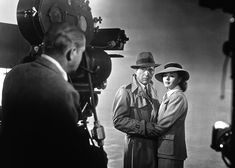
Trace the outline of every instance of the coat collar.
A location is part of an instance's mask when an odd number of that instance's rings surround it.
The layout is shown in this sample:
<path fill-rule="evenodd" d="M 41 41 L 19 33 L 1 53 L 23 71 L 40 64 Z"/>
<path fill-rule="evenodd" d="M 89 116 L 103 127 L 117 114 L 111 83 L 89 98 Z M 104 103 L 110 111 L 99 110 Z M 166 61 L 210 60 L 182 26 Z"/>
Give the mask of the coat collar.
<path fill-rule="evenodd" d="M 146 98 L 148 98 L 148 97 L 138 82 L 135 76 L 136 75 L 133 75 L 132 80 L 132 84 L 131 91 L 132 93 L 136 93 L 137 95 L 142 96 Z M 147 86 L 151 94 L 152 99 L 158 99 L 157 94 L 156 88 L 155 90 L 153 87 L 153 86 L 152 82 L 147 85 L 149 86 Z"/>
<path fill-rule="evenodd" d="M 65 80 L 68 81 L 68 77 L 66 72 L 65 71 L 62 67 L 60 63 L 58 61 L 51 57 L 45 54 L 42 54 L 41 57 L 42 57 L 53 63 L 58 69 Z"/>
<path fill-rule="evenodd" d="M 172 90 L 167 91 L 164 95 L 163 98 L 162 102 L 165 104 L 169 102 L 171 95 L 172 95 L 177 92 L 182 92 L 180 88 L 178 87 Z"/>
<path fill-rule="evenodd" d="M 174 93 L 181 90 L 179 86 L 176 86 L 174 89 L 167 91 L 166 95 L 168 96 L 166 97 L 169 97 Z"/>
<path fill-rule="evenodd" d="M 138 86 L 139 88 L 138 84 L 139 85 L 135 77 L 135 75 L 133 75 L 132 79 L 132 83 L 131 92 L 134 93 L 136 91 L 138 91 Z"/>
<path fill-rule="evenodd" d="M 62 77 L 63 77 L 64 80 L 64 78 L 57 66 L 50 61 L 43 57 L 40 57 L 36 59 L 35 62 L 40 64 L 52 70 L 57 73 Z"/>

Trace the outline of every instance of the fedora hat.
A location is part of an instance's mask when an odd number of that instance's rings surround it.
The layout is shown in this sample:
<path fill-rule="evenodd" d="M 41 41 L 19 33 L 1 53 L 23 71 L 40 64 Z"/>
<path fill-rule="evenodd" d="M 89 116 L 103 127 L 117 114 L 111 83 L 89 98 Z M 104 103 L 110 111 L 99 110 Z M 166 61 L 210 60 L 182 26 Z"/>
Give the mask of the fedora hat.
<path fill-rule="evenodd" d="M 136 69 L 140 68 L 141 67 L 157 67 L 161 64 L 156 64 L 154 60 L 153 56 L 151 52 L 142 52 L 138 55 L 137 56 L 136 65 L 132 65 L 131 68 Z"/>
<path fill-rule="evenodd" d="M 168 63 L 164 65 L 164 69 L 161 71 L 155 74 L 155 78 L 159 81 L 161 82 L 163 81 L 162 77 L 163 79 L 163 75 L 164 73 L 173 72 L 179 72 L 179 74 L 183 79 L 183 80 L 187 81 L 188 80 L 190 76 L 188 72 L 189 71 L 187 71 L 184 69 L 183 68 L 179 63 L 171 62 L 169 63 Z"/>

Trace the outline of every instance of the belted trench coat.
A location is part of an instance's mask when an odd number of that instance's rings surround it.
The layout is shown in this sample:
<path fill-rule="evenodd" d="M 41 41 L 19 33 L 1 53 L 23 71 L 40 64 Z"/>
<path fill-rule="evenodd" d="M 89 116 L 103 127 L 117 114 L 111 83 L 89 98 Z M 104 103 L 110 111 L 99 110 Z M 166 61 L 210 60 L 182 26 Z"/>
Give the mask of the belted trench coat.
<path fill-rule="evenodd" d="M 146 138 L 146 122 L 157 122 L 157 114 L 159 106 L 160 106 L 157 95 L 157 91 L 150 84 L 148 87 L 152 97 L 150 97 L 144 92 L 142 88 L 137 82 L 133 76 L 133 82 L 127 85 L 120 87 L 115 96 L 113 106 L 113 123 L 115 128 L 125 133 L 124 152 L 124 159 L 123 168 L 156 168 L 157 152 L 157 143 L 156 139 L 150 139 Z"/>

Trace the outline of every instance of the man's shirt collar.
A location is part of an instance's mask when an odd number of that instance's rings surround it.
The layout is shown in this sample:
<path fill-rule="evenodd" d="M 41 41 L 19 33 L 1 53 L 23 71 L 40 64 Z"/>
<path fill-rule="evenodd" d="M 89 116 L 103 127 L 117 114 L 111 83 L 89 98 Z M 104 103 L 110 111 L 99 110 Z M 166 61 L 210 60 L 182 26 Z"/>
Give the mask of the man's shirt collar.
<path fill-rule="evenodd" d="M 58 61 L 57 61 L 53 58 L 45 54 L 42 54 L 41 56 L 46 59 L 52 63 L 58 68 L 61 73 L 61 74 L 66 81 L 68 81 L 68 77 L 67 74 Z"/>

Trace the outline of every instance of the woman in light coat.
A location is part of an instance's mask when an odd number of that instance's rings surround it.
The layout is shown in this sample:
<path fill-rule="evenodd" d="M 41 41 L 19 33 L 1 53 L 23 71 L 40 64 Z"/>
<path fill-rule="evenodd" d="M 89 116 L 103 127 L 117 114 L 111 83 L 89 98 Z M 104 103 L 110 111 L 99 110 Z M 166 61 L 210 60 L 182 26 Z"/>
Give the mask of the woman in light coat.
<path fill-rule="evenodd" d="M 189 78 L 189 73 L 183 69 L 181 65 L 177 63 L 167 63 L 162 71 L 156 73 L 155 77 L 158 81 L 162 82 L 167 90 L 166 94 L 164 96 L 158 112 L 157 123 L 146 123 L 147 136 L 150 137 L 152 136 L 159 137 L 158 142 L 158 149 L 157 153 L 158 163 L 158 168 L 183 168 L 184 164 L 184 161 L 187 157 L 185 137 L 185 121 L 187 113 L 188 108 L 188 104 L 187 99 L 184 93 L 187 88 L 187 81 Z"/>

